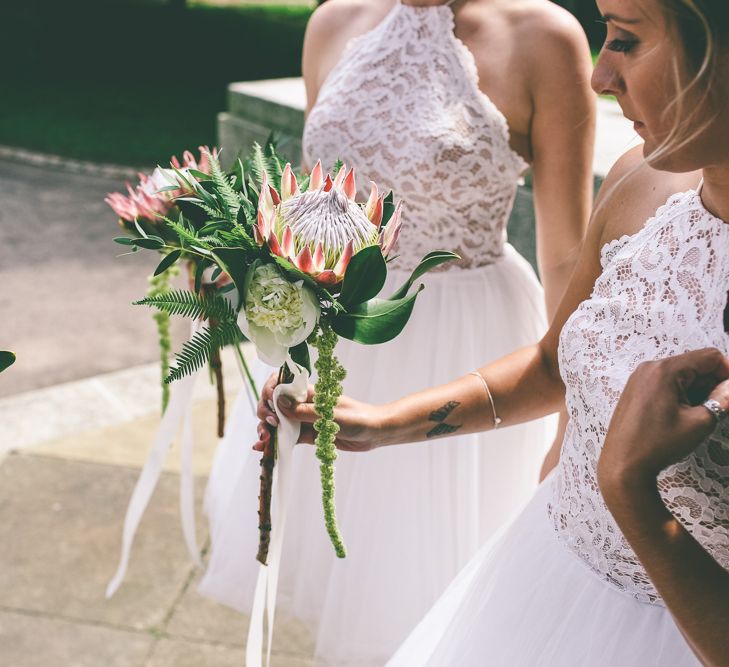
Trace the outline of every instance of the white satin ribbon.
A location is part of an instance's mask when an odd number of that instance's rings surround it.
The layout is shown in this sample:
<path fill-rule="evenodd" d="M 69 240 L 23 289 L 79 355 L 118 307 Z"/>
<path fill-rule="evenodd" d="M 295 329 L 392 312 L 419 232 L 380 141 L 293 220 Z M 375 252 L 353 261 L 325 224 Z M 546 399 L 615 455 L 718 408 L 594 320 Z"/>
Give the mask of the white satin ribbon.
<path fill-rule="evenodd" d="M 262 660 L 264 617 L 266 620 L 268 640 L 267 645 L 266 664 L 270 665 L 272 647 L 276 597 L 284 533 L 290 494 L 290 473 L 294 447 L 298 441 L 301 425 L 298 421 L 290 420 L 278 410 L 277 406 L 279 397 L 284 394 L 301 403 L 307 398 L 309 375 L 307 371 L 298 367 L 289 357 L 286 362 L 294 377 L 290 384 L 278 384 L 273 393 L 274 409 L 278 417 L 276 461 L 273 476 L 271 524 L 271 537 L 267 566 L 260 565 L 253 604 L 246 648 L 246 667 L 262 667 Z"/>
<path fill-rule="evenodd" d="M 127 570 L 131 549 L 136 532 L 158 482 L 169 450 L 181 423 L 183 423 L 181 458 L 180 504 L 183 530 L 188 549 L 195 564 L 200 565 L 201 561 L 196 536 L 194 506 L 194 483 L 192 471 L 192 459 L 193 439 L 191 413 L 194 385 L 201 371 L 199 371 L 174 383 L 171 388 L 169 403 L 163 416 L 154 441 L 131 496 L 124 520 L 120 561 L 116 572 L 106 588 L 106 597 L 110 598 L 116 592 L 123 581 Z M 193 325 L 192 336 L 199 328 L 197 323 Z"/>

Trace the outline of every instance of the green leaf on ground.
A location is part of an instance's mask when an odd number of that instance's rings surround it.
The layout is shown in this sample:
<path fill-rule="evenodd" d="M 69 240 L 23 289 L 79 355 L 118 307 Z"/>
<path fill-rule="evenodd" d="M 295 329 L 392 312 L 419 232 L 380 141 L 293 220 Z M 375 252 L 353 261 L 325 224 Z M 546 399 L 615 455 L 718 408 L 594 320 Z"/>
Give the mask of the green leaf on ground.
<path fill-rule="evenodd" d="M 15 363 L 16 359 L 15 353 L 8 351 L 0 351 L 0 373 Z"/>

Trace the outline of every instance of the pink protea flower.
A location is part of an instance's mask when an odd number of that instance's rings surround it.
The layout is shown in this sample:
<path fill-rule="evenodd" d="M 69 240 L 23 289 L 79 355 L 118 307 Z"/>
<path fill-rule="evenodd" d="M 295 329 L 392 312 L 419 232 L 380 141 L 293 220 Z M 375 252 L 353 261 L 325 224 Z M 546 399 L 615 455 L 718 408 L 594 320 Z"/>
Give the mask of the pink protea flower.
<path fill-rule="evenodd" d="M 175 205 L 175 199 L 189 192 L 189 188 L 181 181 L 173 169 L 163 169 L 158 167 L 149 175 L 139 173 L 139 183 L 133 188 L 130 183 L 126 183 L 128 195 L 116 192 L 108 195 L 104 200 L 122 220 L 133 221 L 140 218 L 155 223 L 160 216 L 167 215 Z M 217 157 L 217 149 L 210 150 L 207 146 L 199 146 L 201 158 L 197 161 L 190 151 L 184 151 L 182 163 L 176 156 L 171 157 L 171 162 L 193 185 L 196 180 L 189 172 L 191 168 L 208 174 L 210 167 L 207 152 Z M 177 184 L 179 189 L 162 191 L 160 190 Z"/>
<path fill-rule="evenodd" d="M 384 229 L 380 230 L 383 214 L 384 196 L 379 195 L 377 186 L 372 182 L 369 200 L 363 205 L 355 203 L 356 186 L 354 169 L 342 167 L 333 181 L 329 174 L 325 177 L 319 160 L 312 171 L 308 191 L 301 193 L 290 164 L 286 165 L 282 175 L 281 194 L 269 184 L 265 174 L 262 182 L 254 234 L 258 245 L 267 244 L 271 252 L 290 261 L 300 270 L 324 285 L 335 285 L 342 281 L 352 256 L 367 246 L 379 244 L 385 257 L 391 251 L 397 239 L 401 224 L 401 202 L 397 205 L 392 217 Z"/>
<path fill-rule="evenodd" d="M 208 146 L 199 146 L 200 158 L 198 161 L 191 152 L 187 150 L 183 152 L 183 159 L 181 164 L 176 156 L 172 156 L 170 163 L 180 170 L 193 169 L 205 173 L 209 173 L 210 169 L 210 164 L 208 158 L 208 154 L 212 154 L 214 158 L 218 158 L 218 151 L 215 147 L 211 150 Z"/>

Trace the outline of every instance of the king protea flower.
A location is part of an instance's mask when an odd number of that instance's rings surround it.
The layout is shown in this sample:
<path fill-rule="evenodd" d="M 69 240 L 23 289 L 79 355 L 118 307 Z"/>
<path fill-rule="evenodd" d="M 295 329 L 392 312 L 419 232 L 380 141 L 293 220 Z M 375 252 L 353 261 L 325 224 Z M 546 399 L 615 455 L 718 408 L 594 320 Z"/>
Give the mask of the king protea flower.
<path fill-rule="evenodd" d="M 281 178 L 281 194 L 269 183 L 265 173 L 262 182 L 254 234 L 258 245 L 267 244 L 272 253 L 286 259 L 321 284 L 334 285 L 342 281 L 351 258 L 364 247 L 379 244 L 384 256 L 388 255 L 396 242 L 402 222 L 401 203 L 398 203 L 388 224 L 381 230 L 385 197 L 379 194 L 376 184 L 372 183 L 369 198 L 365 205 L 355 204 L 355 170 L 342 167 L 333 181 L 329 174 L 324 178 L 320 160 L 311 173 L 308 191 L 301 193 L 290 164 L 286 165 Z"/>
<path fill-rule="evenodd" d="M 108 194 L 105 201 L 119 217 L 130 222 L 139 219 L 156 222 L 160 216 L 167 215 L 175 205 L 175 198 L 189 192 L 189 188 L 181 181 L 174 170 L 157 167 L 150 175 L 139 173 L 139 183 L 133 188 L 130 183 L 126 183 L 128 195 L 117 192 Z M 207 146 L 200 146 L 201 159 L 197 161 L 190 151 L 184 151 L 182 163 L 174 155 L 170 161 L 192 185 L 196 180 L 188 171 L 192 169 L 206 173 L 210 170 L 206 151 L 210 152 Z M 177 190 L 160 191 L 172 185 L 179 185 Z M 217 151 L 213 148 L 212 155 L 217 156 Z"/>

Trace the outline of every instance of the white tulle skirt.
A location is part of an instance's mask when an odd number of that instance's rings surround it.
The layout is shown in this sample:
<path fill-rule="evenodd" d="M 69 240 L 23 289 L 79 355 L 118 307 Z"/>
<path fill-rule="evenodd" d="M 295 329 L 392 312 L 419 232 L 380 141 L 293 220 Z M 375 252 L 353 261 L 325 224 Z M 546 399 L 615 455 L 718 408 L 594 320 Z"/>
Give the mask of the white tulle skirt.
<path fill-rule="evenodd" d="M 297 446 L 294 455 L 294 482 L 282 557 L 277 612 L 293 615 L 308 625 L 315 639 L 317 656 L 334 665 L 383 665 L 480 546 L 519 510 L 536 489 L 541 462 L 555 433 L 555 418 L 485 434 L 457 436 L 437 442 L 386 448 L 366 454 L 340 453 L 336 463 L 338 521 L 348 550 L 347 559 L 336 559 L 323 523 L 318 462 L 311 447 Z M 399 338 L 385 345 L 365 347 L 342 340 L 335 351 L 348 372 L 344 387 L 348 396 L 380 404 L 456 378 L 522 346 L 536 342 L 546 329 L 542 290 L 529 264 L 508 245 L 503 259 L 490 266 L 468 271 L 449 271 L 425 276 L 426 288 L 418 298 L 412 318 Z M 199 589 L 203 594 L 245 612 L 250 612 L 258 567 L 256 560 L 259 455 L 251 451 L 256 422 L 244 395 L 237 402 L 215 460 L 206 495 L 212 542 L 209 566 Z M 384 294 L 403 283 L 408 274 L 391 271 Z M 263 380 L 272 369 L 260 368 L 258 375 Z"/>
<path fill-rule="evenodd" d="M 694 667 L 700 664 L 689 648 L 665 607 L 640 602 L 611 585 L 594 572 L 559 540 L 547 516 L 547 504 L 551 498 L 552 476 L 545 481 L 530 502 L 510 526 L 487 542 L 462 571 L 389 662 L 387 667 L 444 666 L 473 667 L 487 665 L 495 667 Z"/>

